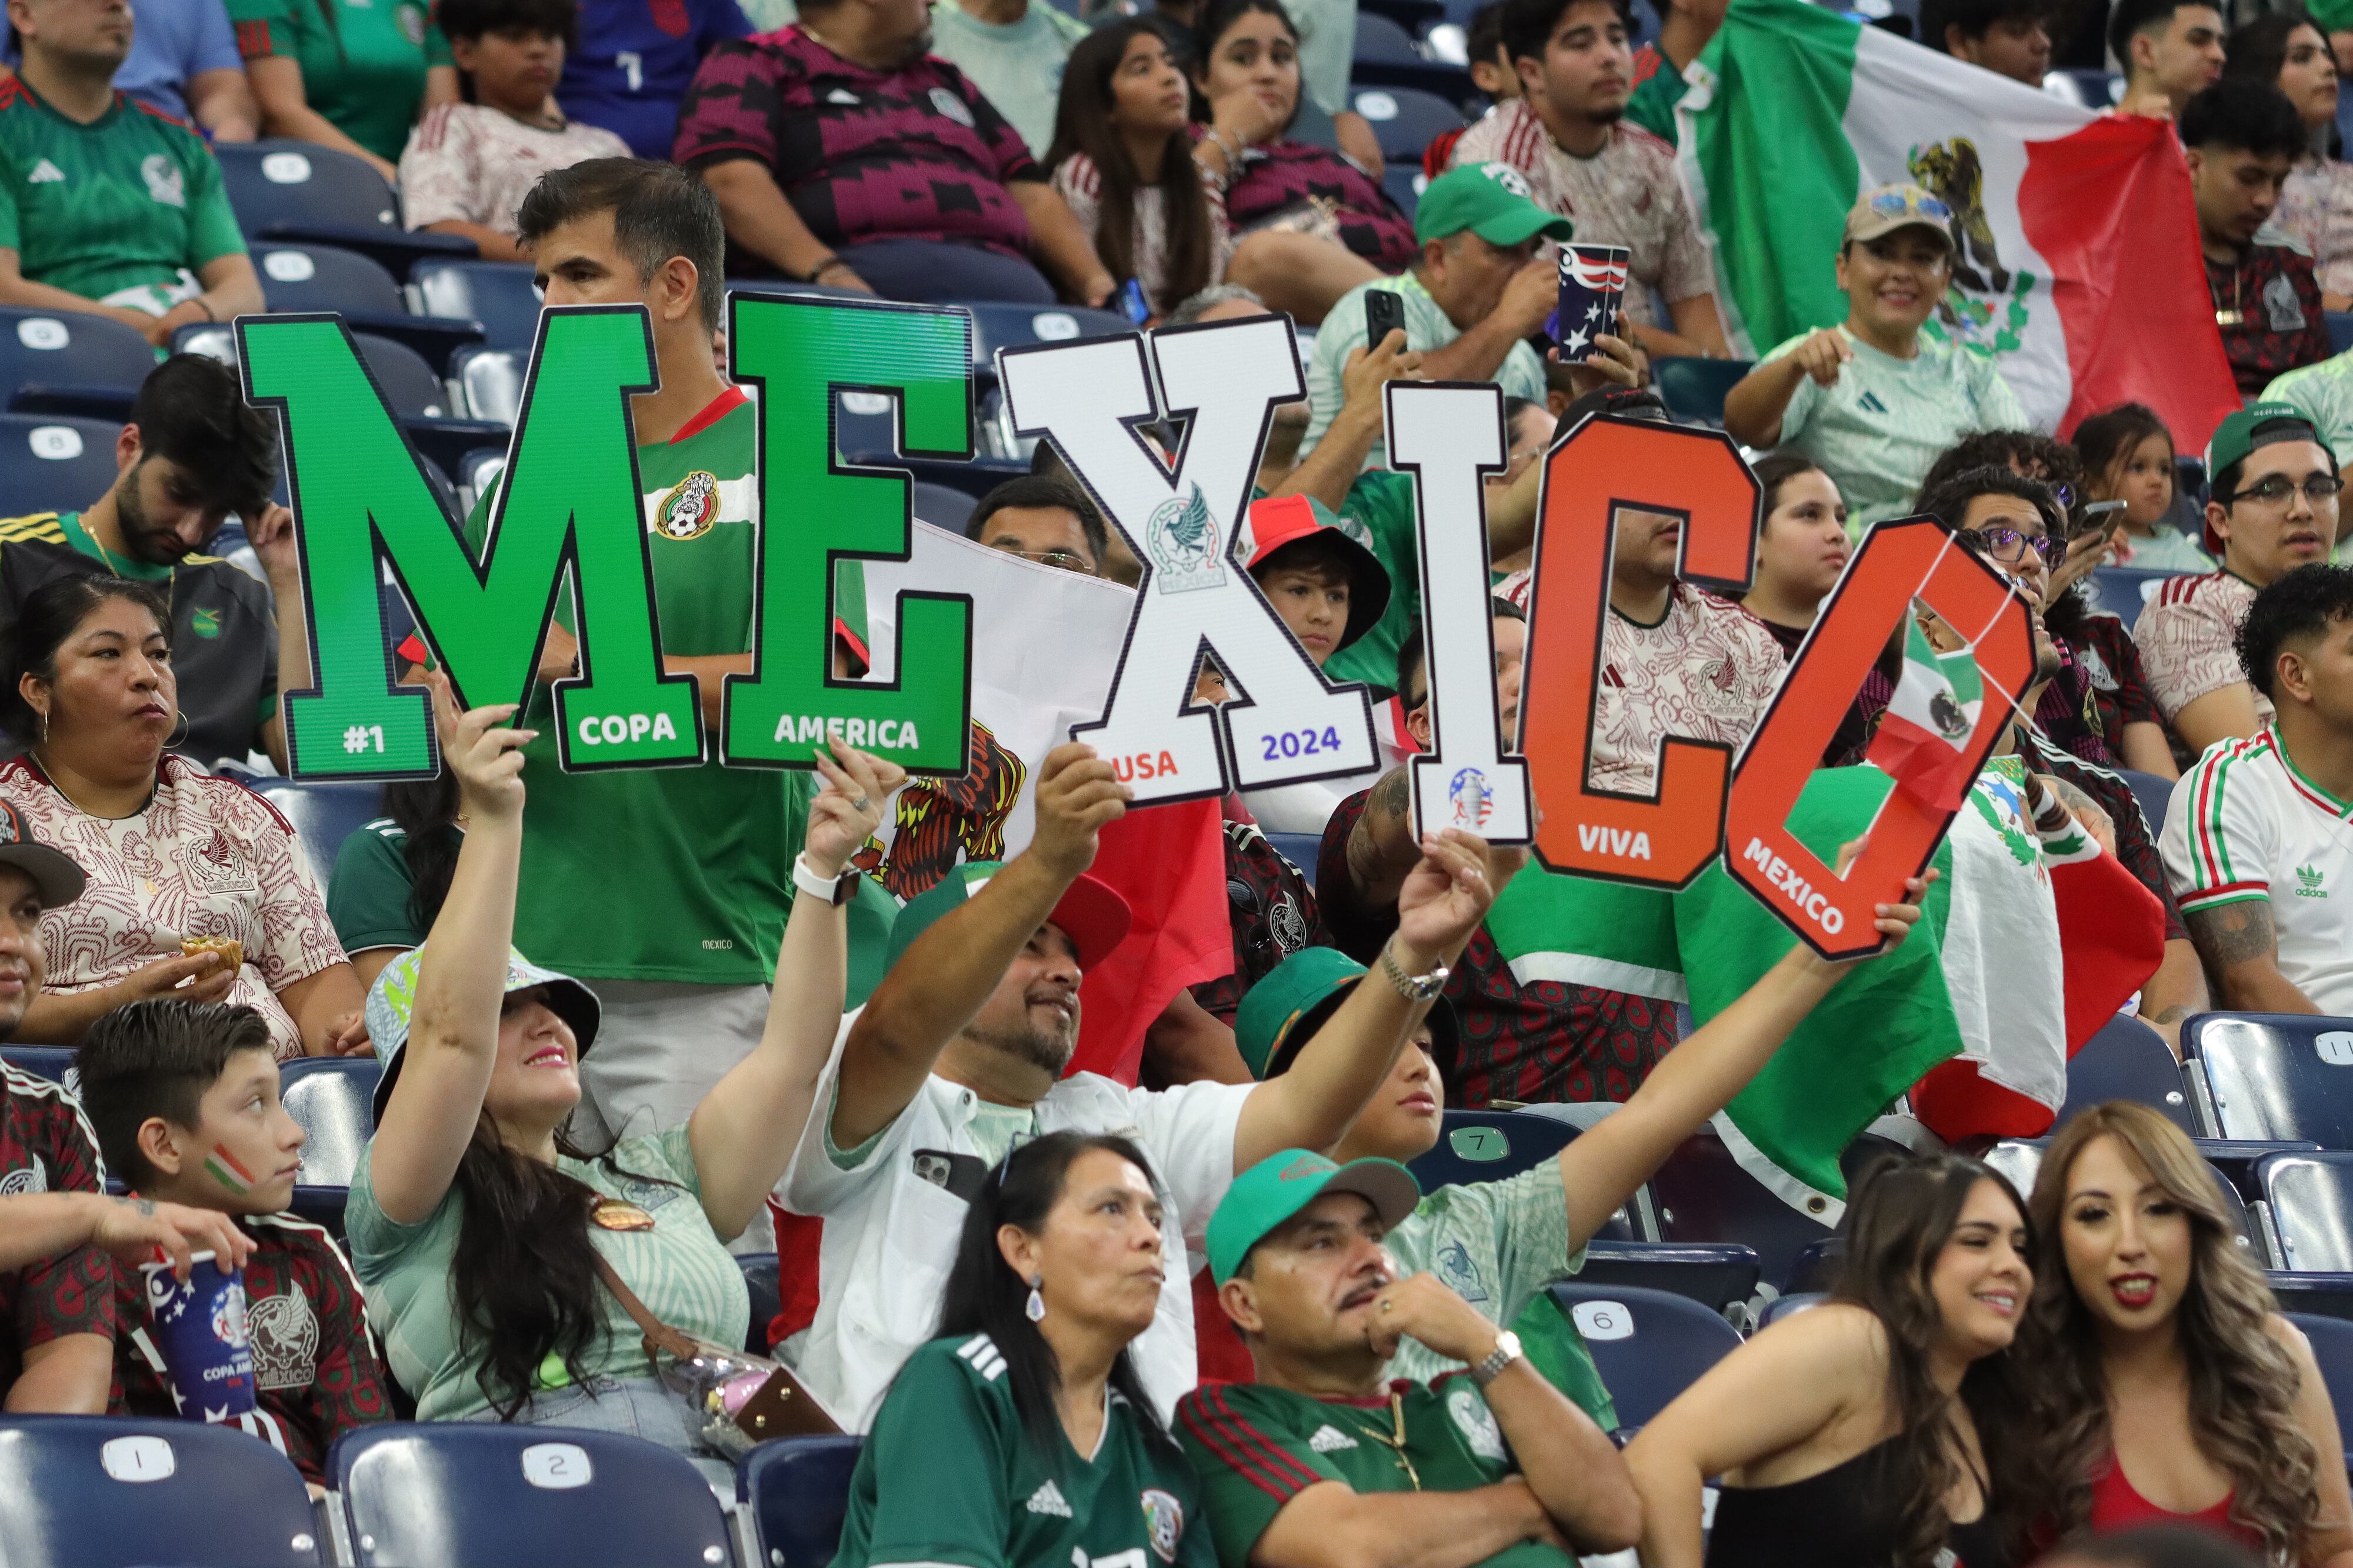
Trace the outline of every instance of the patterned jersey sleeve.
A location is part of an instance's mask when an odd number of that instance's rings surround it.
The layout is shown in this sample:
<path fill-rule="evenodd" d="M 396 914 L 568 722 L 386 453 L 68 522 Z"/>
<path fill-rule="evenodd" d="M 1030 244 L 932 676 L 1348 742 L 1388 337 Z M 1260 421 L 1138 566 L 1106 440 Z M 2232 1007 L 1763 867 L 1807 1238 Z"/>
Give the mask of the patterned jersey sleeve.
<path fill-rule="evenodd" d="M 114 1269 L 111 1256 L 87 1245 L 26 1268 L 16 1274 L 14 1293 L 0 1289 L 0 1300 L 9 1300 L 17 1351 L 23 1352 L 74 1332 L 112 1336 L 116 1321 L 113 1296 Z M 93 1133 L 77 1102 L 53 1085 L 35 1084 L 25 1093 L 11 1086 L 12 1119 L 23 1140 L 24 1152 L 39 1164 L 47 1191 L 96 1193 L 104 1191 L 104 1167 Z"/>
<path fill-rule="evenodd" d="M 780 68 L 774 56 L 741 40 L 719 44 L 702 62 L 681 105 L 673 156 L 681 165 L 701 168 L 733 158 L 749 157 L 773 165 L 781 138 L 776 121 Z"/>
<path fill-rule="evenodd" d="M 437 222 L 457 221 L 487 226 L 494 219 L 484 198 L 470 105 L 443 103 L 429 110 L 412 132 L 399 163 L 403 209 L 409 229 L 423 229 Z"/>
<path fill-rule="evenodd" d="M 1291 1500 L 1312 1485 L 1345 1479 L 1303 1434 L 1280 1418 L 1276 1403 L 1244 1384 L 1209 1384 L 1196 1389 L 1177 1404 L 1176 1435 L 1202 1485 L 1203 1500 L 1222 1568 L 1248 1568 L 1255 1543 Z"/>
<path fill-rule="evenodd" d="M 246 62 L 275 56 L 292 57 L 296 50 L 292 9 L 301 0 L 227 0 L 227 9 L 233 23 L 239 53 Z"/>
<path fill-rule="evenodd" d="M 2193 700 L 2246 680 L 2235 649 L 2236 626 L 2229 611 L 2231 601 L 2211 592 L 2198 593 L 2169 584 L 2142 613 L 2134 630 L 2150 696 L 2168 726 Z"/>
<path fill-rule="evenodd" d="M 2247 756 L 2247 743 L 2216 747 L 2190 767 L 2171 794 L 2161 847 L 2167 875 L 2185 917 L 2231 903 L 2269 897 L 2269 869 L 2277 829 L 2266 799 L 2251 776 L 2259 763 Z"/>
<path fill-rule="evenodd" d="M 1671 215 L 1664 230 L 1662 254 L 1657 258 L 1660 270 L 1655 287 L 1660 296 L 1670 304 L 1715 293 L 1715 280 L 1705 247 L 1687 198 L 1676 175 L 1671 149 L 1661 142 L 1660 177 L 1652 183 L 1653 196 L 1669 204 Z"/>
<path fill-rule="evenodd" d="M 1100 175 L 1092 160 L 1083 153 L 1074 153 L 1054 169 L 1050 183 L 1065 203 L 1092 245 L 1096 242 L 1101 220 Z"/>
<path fill-rule="evenodd" d="M 234 784 L 214 786 L 243 798 L 236 802 L 237 830 L 246 837 L 260 885 L 259 913 L 263 940 L 260 951 L 245 954 L 274 994 L 348 959 L 336 934 L 324 895 L 303 847 L 291 826 L 256 795 Z"/>

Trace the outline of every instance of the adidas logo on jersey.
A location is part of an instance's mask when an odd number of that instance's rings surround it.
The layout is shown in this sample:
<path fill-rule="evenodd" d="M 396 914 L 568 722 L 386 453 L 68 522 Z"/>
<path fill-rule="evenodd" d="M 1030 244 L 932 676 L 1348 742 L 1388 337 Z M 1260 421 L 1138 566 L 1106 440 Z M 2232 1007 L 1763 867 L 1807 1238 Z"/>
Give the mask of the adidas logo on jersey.
<path fill-rule="evenodd" d="M 1328 1424 L 1320 1427 L 1310 1438 L 1310 1447 L 1317 1453 L 1328 1453 L 1345 1449 L 1353 1449 L 1359 1446 L 1355 1438 Z"/>
<path fill-rule="evenodd" d="M 27 184 L 48 183 L 63 183 L 67 176 L 48 159 L 41 158 L 27 177 Z"/>
<path fill-rule="evenodd" d="M 988 1335 L 980 1334 L 966 1342 L 955 1352 L 959 1359 L 965 1360 L 986 1380 L 993 1383 L 1004 1373 L 1007 1363 Z"/>
<path fill-rule="evenodd" d="M 1029 1497 L 1026 1506 L 1029 1512 L 1069 1519 L 1073 1512 L 1052 1480 L 1049 1479 Z"/>
<path fill-rule="evenodd" d="M 1871 392 L 1866 390 L 1857 401 L 1857 407 L 1864 412 L 1878 413 L 1884 413 L 1888 411 L 1886 405 Z"/>

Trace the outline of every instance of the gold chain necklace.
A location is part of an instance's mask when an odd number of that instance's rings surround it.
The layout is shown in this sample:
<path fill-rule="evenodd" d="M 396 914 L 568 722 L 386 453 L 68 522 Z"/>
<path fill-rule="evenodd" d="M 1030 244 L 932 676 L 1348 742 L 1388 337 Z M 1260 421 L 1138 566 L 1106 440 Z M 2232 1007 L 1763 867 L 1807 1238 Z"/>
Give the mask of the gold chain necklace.
<path fill-rule="evenodd" d="M 1401 1394 L 1392 1391 L 1389 1400 L 1393 1431 L 1387 1433 L 1380 1430 L 1377 1422 L 1359 1428 L 1362 1433 L 1392 1452 L 1398 1468 L 1407 1478 L 1412 1489 L 1418 1492 L 1422 1489 L 1418 1471 L 1407 1451 L 1408 1439 Z"/>

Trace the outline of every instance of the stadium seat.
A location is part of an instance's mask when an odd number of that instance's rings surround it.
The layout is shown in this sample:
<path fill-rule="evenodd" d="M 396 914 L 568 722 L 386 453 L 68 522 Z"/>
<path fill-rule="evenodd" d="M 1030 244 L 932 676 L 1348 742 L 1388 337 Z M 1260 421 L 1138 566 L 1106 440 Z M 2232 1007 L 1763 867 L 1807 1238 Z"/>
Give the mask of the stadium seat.
<path fill-rule="evenodd" d="M 1669 355 L 1652 361 L 1652 373 L 1658 394 L 1677 420 L 1721 426 L 1725 396 L 1753 367 L 1753 362 Z"/>
<path fill-rule="evenodd" d="M 1778 1296 L 1764 1309 L 1759 1320 L 1759 1328 L 1767 1327 L 1783 1319 L 1796 1315 L 1828 1300 L 1827 1294 L 1814 1292 L 1802 1292 Z"/>
<path fill-rule="evenodd" d="M 2098 608 L 2117 616 L 2128 629 L 2134 626 L 2146 605 L 2162 583 L 2183 574 L 2174 570 L 2117 566 L 2100 566 L 2093 572 L 2093 590 Z"/>
<path fill-rule="evenodd" d="M 408 291 L 418 315 L 480 321 L 488 346 L 528 353 L 534 342 L 543 300 L 530 264 L 468 260 L 426 261 L 412 269 Z"/>
<path fill-rule="evenodd" d="M 322 889 L 329 882 L 336 857 L 344 837 L 381 813 L 381 785 L 374 783 L 346 782 L 298 783 L 281 777 L 249 780 L 249 786 L 290 823 L 301 838 Z"/>
<path fill-rule="evenodd" d="M 409 314 L 399 285 L 378 262 L 362 254 L 332 246 L 257 245 L 252 254 L 272 313 L 332 312 L 343 315 L 351 328 L 403 342 L 434 365 L 445 365 L 458 349 L 482 338 L 480 322 L 471 320 L 443 320 Z"/>
<path fill-rule="evenodd" d="M 1462 128 L 1462 116 L 1449 101 L 1434 94 L 1405 86 L 1357 89 L 1353 92 L 1353 107 L 1372 127 L 1385 159 L 1417 165 L 1425 148 L 1440 134 Z"/>
<path fill-rule="evenodd" d="M 1006 480 L 1029 474 L 1028 463 L 1004 460 L 984 460 L 966 463 L 953 460 L 893 457 L 876 460 L 876 466 L 906 471 L 919 488 L 934 486 L 964 493 L 976 501 Z"/>
<path fill-rule="evenodd" d="M 709 1568 L 729 1563 L 727 1519 L 701 1472 L 683 1457 L 633 1436 L 585 1429 L 444 1422 L 431 1425 L 387 1424 L 348 1429 L 334 1444 L 327 1462 L 332 1489 L 340 1497 L 355 1568 Z"/>
<path fill-rule="evenodd" d="M 0 491 L 11 514 L 80 510 L 106 493 L 118 475 L 115 448 L 121 424 L 61 415 L 9 414 L 0 415 Z"/>
<path fill-rule="evenodd" d="M 73 1068 L 75 1053 L 71 1047 L 10 1045 L 0 1047 L 0 1060 L 21 1071 L 61 1084 L 68 1082 L 68 1074 Z"/>
<path fill-rule="evenodd" d="M 2291 1316 L 2317 1316 L 2353 1323 L 2353 1273 L 2295 1272 L 2274 1269 L 2266 1272 L 2265 1281 L 2283 1312 Z"/>
<path fill-rule="evenodd" d="M 78 414 L 119 420 L 127 417 L 130 401 L 157 363 L 153 349 L 139 331 L 107 317 L 15 308 L 0 309 L 0 384 L 12 389 L 8 407 L 17 412 Z M 96 402 L 64 403 L 40 399 L 40 395 L 69 392 L 108 399 L 102 409 Z"/>
<path fill-rule="evenodd" d="M 2353 312 L 2330 311 L 2326 313 L 2326 321 L 2333 353 L 2341 354 L 2353 348 Z"/>
<path fill-rule="evenodd" d="M 0 1563 L 20 1568 L 313 1568 L 327 1561 L 302 1476 L 287 1458 L 235 1426 L 172 1420 L 142 1420 L 75 1415 L 35 1415 L 0 1418 Z"/>
<path fill-rule="evenodd" d="M 1056 343 L 1115 335 L 1135 331 L 1131 321 L 1116 311 L 1062 306 L 1040 307 L 1003 302 L 977 301 L 964 305 L 973 318 L 972 353 L 974 368 L 995 379 L 995 355 L 1002 349 Z"/>
<path fill-rule="evenodd" d="M 834 1558 L 847 1510 L 850 1482 L 861 1440 L 849 1435 L 785 1438 L 758 1446 L 738 1464 L 738 1500 L 749 1510 L 765 1568 L 825 1568 Z"/>
<path fill-rule="evenodd" d="M 1269 843 L 1301 872 L 1313 890 L 1320 852 L 1320 838 L 1314 835 L 1287 833 L 1280 834 L 1266 834 Z"/>
<path fill-rule="evenodd" d="M 1517 1112 L 1450 1110 L 1443 1112 L 1440 1138 L 1435 1146 L 1409 1163 L 1425 1193 L 1441 1185 L 1501 1180 L 1521 1173 L 1560 1152 L 1577 1132 L 1568 1123 Z"/>
<path fill-rule="evenodd" d="M 1987 1163 L 2009 1179 L 2022 1196 L 2031 1196 L 2037 1181 L 2049 1139 L 2031 1141 L 2006 1140 L 1997 1144 L 1983 1156 Z M 2210 1160 L 2207 1165 L 2215 1181 L 2226 1218 L 2234 1226 L 2242 1244 L 2252 1249 L 2260 1263 L 2269 1258 L 2272 1246 L 2263 1234 L 2262 1223 L 2251 1210 L 2246 1198 L 2227 1174 Z"/>
<path fill-rule="evenodd" d="M 1779 1282 L 1779 1289 L 1784 1293 L 1826 1292 L 1834 1283 L 1843 1265 L 1845 1244 L 1844 1237 L 1834 1234 L 1809 1243 L 1798 1252 Z"/>
<path fill-rule="evenodd" d="M 456 479 L 470 514 L 472 507 L 494 483 L 502 470 L 507 456 L 506 448 L 500 447 L 484 447 L 467 453 L 459 467 Z"/>
<path fill-rule="evenodd" d="M 2280 1267 L 2294 1272 L 2353 1272 L 2353 1152 L 2271 1155 L 2257 1166 L 2263 1192 L 2266 1217 L 2278 1247 Z"/>
<path fill-rule="evenodd" d="M 462 350 L 451 363 L 450 373 L 459 393 L 461 408 L 467 417 L 514 426 L 519 417 L 526 372 L 527 349 L 480 347 Z"/>
<path fill-rule="evenodd" d="M 2063 1126 L 2075 1113 L 2109 1100 L 2135 1100 L 2157 1109 L 2192 1138 L 2198 1131 L 2183 1086 L 2181 1068 L 2161 1037 L 2135 1018 L 2120 1015 L 2103 1026 L 2067 1063 L 2067 1093 L 2053 1127 Z"/>
<path fill-rule="evenodd" d="M 302 1058 L 288 1063 L 281 1073 L 280 1094 L 287 1110 L 306 1132 L 299 1180 L 302 1184 L 348 1187 L 359 1158 L 374 1131 L 373 1100 L 382 1071 L 380 1061 L 371 1058 Z"/>
<path fill-rule="evenodd" d="M 2129 784 L 2147 826 L 2151 841 L 2155 842 L 2162 832 L 2167 810 L 2175 782 L 2158 775 L 2130 769 L 2119 768 L 2115 771 Z"/>
<path fill-rule="evenodd" d="M 2198 1058 L 2210 1099 L 2204 1110 L 2213 1119 L 2209 1132 L 2235 1139 L 2310 1139 L 2325 1150 L 2353 1150 L 2353 1020 L 2291 1015 L 2210 1013 L 2194 1016 L 2183 1026 L 2185 1053 Z"/>
<path fill-rule="evenodd" d="M 1382 182 L 1385 192 L 1409 219 L 1415 216 L 1421 193 L 1428 186 L 1428 176 L 1417 163 L 1410 164 L 1394 164 L 1385 170 Z"/>
<path fill-rule="evenodd" d="M 1447 8 L 1441 0 L 1360 0 L 1360 11 L 1384 16 L 1395 21 L 1410 36 L 1419 37 L 1447 16 Z"/>
<path fill-rule="evenodd" d="M 359 353 L 374 376 L 387 405 L 399 416 L 441 417 L 448 414 L 448 394 L 438 373 L 419 353 L 401 343 L 370 332 L 355 331 L 353 335 Z"/>
<path fill-rule="evenodd" d="M 1685 1142 L 1663 1164 L 1651 1182 L 1662 1234 L 1670 1242 L 1741 1244 L 1757 1250 L 1767 1280 L 1784 1281 L 1804 1247 L 1831 1234 L 1829 1226 L 1792 1206 L 1745 1171 L 1713 1132 L 1704 1132 Z M 1910 1157 L 1901 1145 L 1865 1132 L 1852 1142 L 1841 1161 L 1850 1184 L 1881 1157 Z"/>
<path fill-rule="evenodd" d="M 1725 1319 L 1684 1297 L 1661 1291 L 1572 1280 L 1553 1286 L 1552 1295 L 1578 1328 L 1616 1407 L 1621 1429 L 1642 1426 L 1740 1342 L 1740 1336 Z"/>
<path fill-rule="evenodd" d="M 2336 1411 L 2342 1437 L 2353 1433 L 2353 1324 L 2335 1318 L 2290 1313 L 2288 1320 L 2306 1334 Z"/>
<path fill-rule="evenodd" d="M 2177 455 L 2175 461 L 2177 497 L 2185 497 L 2193 501 L 2201 509 L 2209 495 L 2209 485 L 2202 457 L 2193 454 Z"/>
<path fill-rule="evenodd" d="M 736 1258 L 749 1295 L 750 1313 L 745 1349 L 753 1354 L 765 1356 L 770 1353 L 767 1339 L 767 1328 L 779 1310 L 779 1264 L 776 1253 L 739 1254 Z"/>
<path fill-rule="evenodd" d="M 221 143 L 216 148 L 227 195 L 245 234 L 251 238 L 338 246 L 371 256 L 400 279 L 418 259 L 479 257 L 478 247 L 459 237 L 404 229 L 393 191 L 375 169 L 360 158 L 311 143 L 271 139 L 250 143 Z"/>
<path fill-rule="evenodd" d="M 917 481 L 913 488 L 913 505 L 917 519 L 946 531 L 962 536 L 976 505 L 976 498 L 961 490 L 929 481 Z"/>
<path fill-rule="evenodd" d="M 1763 1273 L 1757 1249 L 1745 1245 L 1609 1240 L 1597 1238 L 1588 1244 L 1585 1265 L 1577 1279 L 1586 1286 L 1636 1287 L 1660 1290 L 1695 1300 L 1720 1313 L 1736 1303 L 1747 1301 Z"/>
<path fill-rule="evenodd" d="M 1366 8 L 1357 13 L 1353 65 L 1398 64 L 1419 65 L 1429 63 L 1406 27 L 1388 16 Z"/>

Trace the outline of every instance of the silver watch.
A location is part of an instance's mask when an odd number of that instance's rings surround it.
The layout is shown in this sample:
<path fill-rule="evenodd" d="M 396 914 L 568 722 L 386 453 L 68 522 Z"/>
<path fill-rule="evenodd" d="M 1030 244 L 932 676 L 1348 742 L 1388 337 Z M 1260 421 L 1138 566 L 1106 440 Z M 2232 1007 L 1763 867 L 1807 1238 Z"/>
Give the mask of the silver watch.
<path fill-rule="evenodd" d="M 1521 1342 L 1515 1333 L 1506 1329 L 1499 1334 L 1494 1346 L 1488 1355 L 1470 1370 L 1475 1384 L 1483 1388 L 1512 1363 L 1523 1356 Z"/>
<path fill-rule="evenodd" d="M 1385 944 L 1381 952 L 1382 973 L 1398 994 L 1410 1003 L 1419 1004 L 1430 1002 L 1439 994 L 1450 978 L 1451 971 L 1442 964 L 1421 975 L 1409 975 L 1398 963 L 1391 946 Z"/>

